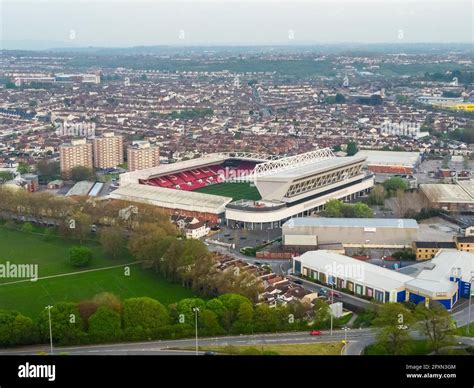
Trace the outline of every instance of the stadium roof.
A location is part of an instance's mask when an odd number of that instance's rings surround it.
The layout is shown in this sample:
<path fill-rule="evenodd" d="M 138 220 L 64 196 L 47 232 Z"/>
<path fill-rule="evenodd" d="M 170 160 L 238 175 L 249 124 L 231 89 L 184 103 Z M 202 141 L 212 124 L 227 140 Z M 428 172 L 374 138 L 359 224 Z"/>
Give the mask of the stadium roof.
<path fill-rule="evenodd" d="M 290 169 L 282 171 L 277 171 L 269 176 L 272 180 L 281 180 L 285 181 L 289 180 L 293 180 L 297 178 L 303 178 L 307 176 L 312 176 L 320 173 L 329 171 L 336 168 L 364 161 L 365 157 L 354 156 L 350 157 L 335 157 L 323 160 L 316 160 L 309 164 L 303 166 L 299 165 L 293 165 Z M 257 179 L 264 180 L 266 177 Z"/>
<path fill-rule="evenodd" d="M 352 227 L 393 228 L 419 228 L 415 219 L 396 219 L 374 218 L 336 218 L 314 217 L 303 217 L 301 218 L 293 218 L 286 222 L 285 222 L 283 226 L 291 227 L 292 226 L 310 226 L 333 227 L 347 226 Z"/>
<path fill-rule="evenodd" d="M 278 159 L 278 156 L 272 155 L 247 152 L 224 152 L 222 153 L 213 153 L 204 155 L 198 158 L 167 164 L 160 164 L 159 166 L 146 169 L 129 172 L 120 175 L 120 181 L 121 185 L 126 185 L 132 183 L 138 183 L 140 179 L 148 179 L 168 174 L 206 166 L 221 163 L 228 159 L 235 159 L 250 160 L 258 162 L 263 162 Z"/>
<path fill-rule="evenodd" d="M 397 289 L 403 286 L 407 282 L 413 279 L 412 277 L 404 274 L 356 259 L 330 251 L 324 250 L 308 251 L 295 259 L 302 262 L 303 265 L 326 272 L 331 276 L 331 269 L 334 268 L 332 272 L 337 277 L 352 281 L 356 283 L 363 284 L 367 286 L 388 291 Z M 357 278 L 354 276 L 342 276 L 337 273 L 338 268 L 357 268 L 361 278 Z"/>
<path fill-rule="evenodd" d="M 146 203 L 166 208 L 173 209 L 177 208 L 185 210 L 217 214 L 225 212 L 225 205 L 232 201 L 232 198 L 189 191 L 185 191 L 137 184 L 129 184 L 114 191 L 110 195 L 111 198 L 134 202 Z"/>
<path fill-rule="evenodd" d="M 159 166 L 146 169 L 129 172 L 120 175 L 120 181 L 121 185 L 126 185 L 132 183 L 138 183 L 139 179 L 147 179 L 181 171 L 208 165 L 221 163 L 228 158 L 222 154 L 208 154 L 210 155 L 205 155 L 199 158 L 178 162 L 169 164 L 160 164 Z"/>
<path fill-rule="evenodd" d="M 403 152 L 391 151 L 369 150 L 362 150 L 357 153 L 357 156 L 364 156 L 367 158 L 366 163 L 368 165 L 381 165 L 386 166 L 390 165 L 405 166 L 411 167 L 415 166 L 418 161 L 420 157 L 420 152 Z"/>

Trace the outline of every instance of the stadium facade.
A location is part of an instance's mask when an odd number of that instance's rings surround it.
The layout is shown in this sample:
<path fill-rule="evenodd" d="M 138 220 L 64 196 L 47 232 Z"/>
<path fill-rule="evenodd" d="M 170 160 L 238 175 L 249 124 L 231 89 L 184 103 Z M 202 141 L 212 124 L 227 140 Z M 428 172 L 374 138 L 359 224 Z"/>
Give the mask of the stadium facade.
<path fill-rule="evenodd" d="M 278 228 L 290 218 L 307 216 L 323 209 L 326 202 L 331 199 L 351 200 L 367 193 L 375 183 L 372 174 L 366 172 L 363 168 L 366 157 L 357 156 L 345 157 L 336 157 L 328 147 L 293 156 L 279 158 L 274 156 L 251 153 L 219 153 L 211 154 L 195 159 L 122 174 L 120 178 L 120 188 L 112 193 L 110 197 L 131 201 L 150 203 L 168 210 L 170 214 L 191 215 L 205 221 L 216 223 L 226 222 L 229 226 L 237 225 L 250 229 L 259 229 Z M 261 199 L 241 199 L 234 201 L 230 197 L 196 192 L 206 187 L 224 183 L 245 183 L 257 189 Z"/>

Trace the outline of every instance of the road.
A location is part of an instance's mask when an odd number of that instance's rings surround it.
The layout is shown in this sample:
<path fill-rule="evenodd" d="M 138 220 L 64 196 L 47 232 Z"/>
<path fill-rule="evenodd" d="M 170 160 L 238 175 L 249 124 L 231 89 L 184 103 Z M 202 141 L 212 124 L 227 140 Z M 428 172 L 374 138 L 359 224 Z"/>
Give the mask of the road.
<path fill-rule="evenodd" d="M 126 343 L 103 345 L 64 347 L 54 347 L 55 354 L 64 353 L 71 355 L 192 355 L 196 352 L 187 350 L 172 350 L 176 348 L 193 348 L 195 345 L 195 338 L 190 339 L 155 341 L 136 343 Z M 248 345 L 258 347 L 259 345 L 280 344 L 304 344 L 313 343 L 336 342 L 346 339 L 344 330 L 334 330 L 332 337 L 329 331 L 322 331 L 322 336 L 310 336 L 309 331 L 285 333 L 248 335 L 221 337 L 203 338 L 199 339 L 199 346 L 209 345 L 213 346 L 240 345 Z M 0 355 L 33 355 L 43 352 L 49 352 L 49 348 L 46 344 L 39 346 L 35 346 L 11 349 L 0 349 Z M 368 329 L 355 329 L 347 332 L 347 340 L 356 342 L 360 341 L 364 343 L 370 342 L 373 337 L 372 332 Z M 358 348 L 355 346 L 348 349 L 350 350 L 344 354 L 361 354 L 356 352 Z"/>

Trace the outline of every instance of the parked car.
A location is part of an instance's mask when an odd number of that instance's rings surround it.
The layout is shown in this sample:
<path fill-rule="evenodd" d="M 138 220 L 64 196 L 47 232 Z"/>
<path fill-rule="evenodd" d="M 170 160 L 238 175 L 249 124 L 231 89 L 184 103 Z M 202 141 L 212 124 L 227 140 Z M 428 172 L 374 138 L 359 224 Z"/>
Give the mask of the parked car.
<path fill-rule="evenodd" d="M 332 297 L 332 296 L 336 298 L 340 298 L 341 296 L 342 295 L 337 292 L 333 291 L 329 291 L 328 294 L 328 296 Z"/>
<path fill-rule="evenodd" d="M 321 331 L 317 330 L 313 330 L 310 332 L 310 336 L 320 336 L 322 335 Z"/>
<path fill-rule="evenodd" d="M 293 283 L 301 285 L 303 284 L 301 280 L 293 280 Z"/>

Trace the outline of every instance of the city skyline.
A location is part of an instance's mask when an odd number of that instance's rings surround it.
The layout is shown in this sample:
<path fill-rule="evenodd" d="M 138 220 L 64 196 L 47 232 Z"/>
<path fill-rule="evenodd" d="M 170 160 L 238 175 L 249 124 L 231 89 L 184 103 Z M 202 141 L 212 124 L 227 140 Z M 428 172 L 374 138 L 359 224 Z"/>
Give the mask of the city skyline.
<path fill-rule="evenodd" d="M 441 2 L 437 1 L 379 1 L 300 1 L 293 3 L 282 1 L 260 1 L 253 3 L 246 1 L 201 1 L 197 2 L 153 1 L 132 2 L 115 0 L 95 3 L 88 1 L 65 2 L 61 1 L 21 2 L 4 1 L 2 7 L 2 49 L 42 49 L 64 47 L 123 47 L 168 45 L 173 46 L 257 45 L 296 45 L 354 43 L 471 43 L 473 38 L 472 23 L 472 4 L 468 1 Z"/>

